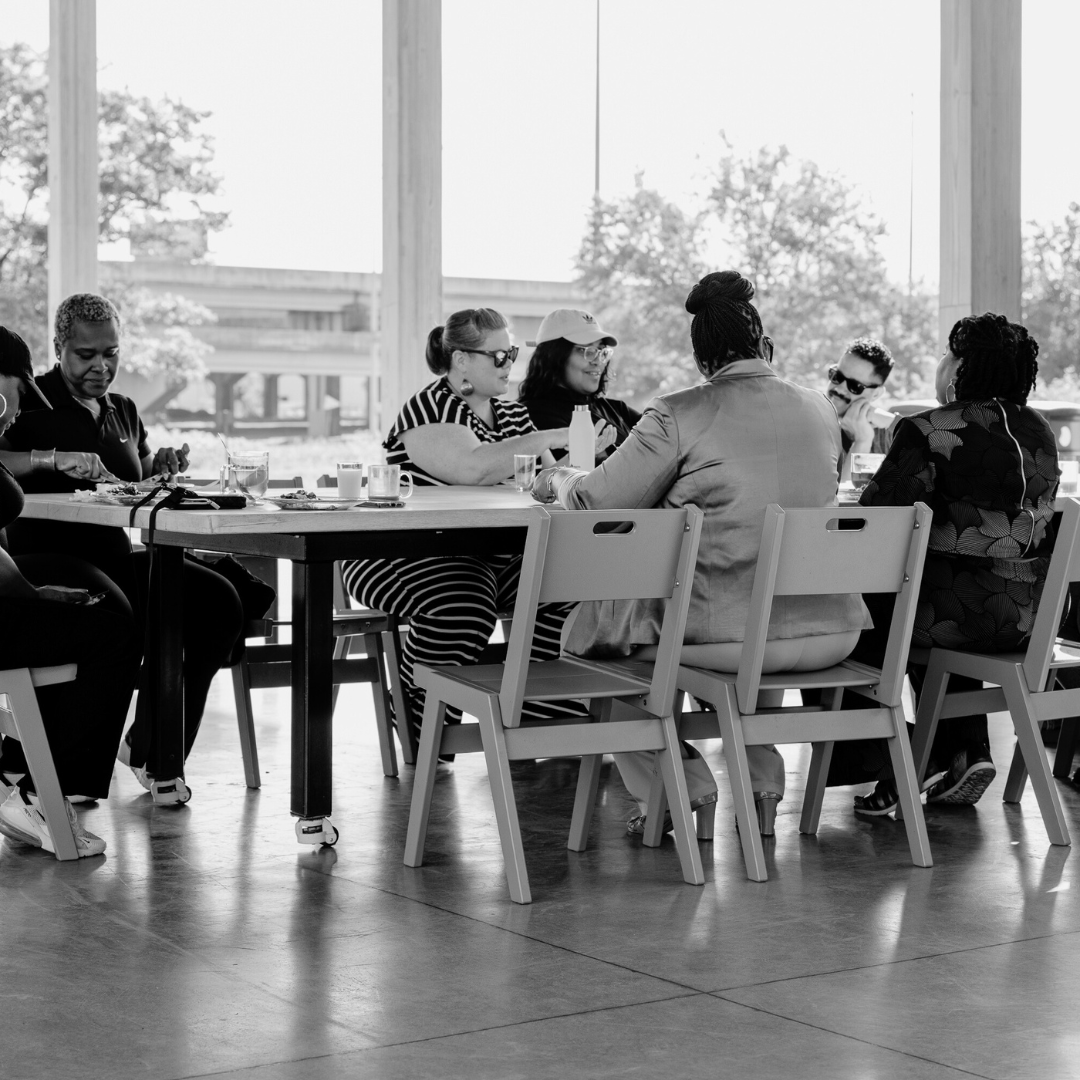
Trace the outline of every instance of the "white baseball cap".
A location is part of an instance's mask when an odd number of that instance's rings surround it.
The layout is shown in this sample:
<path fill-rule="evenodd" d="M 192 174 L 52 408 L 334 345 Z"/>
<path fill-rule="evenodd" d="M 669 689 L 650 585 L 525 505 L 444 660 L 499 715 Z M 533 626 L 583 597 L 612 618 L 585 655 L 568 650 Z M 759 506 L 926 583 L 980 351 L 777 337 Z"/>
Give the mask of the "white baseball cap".
<path fill-rule="evenodd" d="M 600 340 L 604 344 L 613 346 L 617 345 L 617 338 L 600 328 L 591 314 L 582 310 L 568 309 L 556 309 L 548 314 L 542 321 L 535 341 L 526 341 L 527 347 L 533 347 L 546 342 L 561 339 L 567 340 L 576 345 L 589 345 Z"/>

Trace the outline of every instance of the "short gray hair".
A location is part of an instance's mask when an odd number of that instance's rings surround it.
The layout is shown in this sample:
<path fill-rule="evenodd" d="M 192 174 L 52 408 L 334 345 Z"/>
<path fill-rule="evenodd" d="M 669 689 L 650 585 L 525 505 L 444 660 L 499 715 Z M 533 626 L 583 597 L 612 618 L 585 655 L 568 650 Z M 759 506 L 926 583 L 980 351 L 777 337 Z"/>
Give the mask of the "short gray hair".
<path fill-rule="evenodd" d="M 116 320 L 118 331 L 121 327 L 121 319 L 118 309 L 110 300 L 101 295 L 89 293 L 78 293 L 67 297 L 61 302 L 56 311 L 54 329 L 54 344 L 61 348 L 73 335 L 75 323 L 86 322 L 94 323 Z"/>

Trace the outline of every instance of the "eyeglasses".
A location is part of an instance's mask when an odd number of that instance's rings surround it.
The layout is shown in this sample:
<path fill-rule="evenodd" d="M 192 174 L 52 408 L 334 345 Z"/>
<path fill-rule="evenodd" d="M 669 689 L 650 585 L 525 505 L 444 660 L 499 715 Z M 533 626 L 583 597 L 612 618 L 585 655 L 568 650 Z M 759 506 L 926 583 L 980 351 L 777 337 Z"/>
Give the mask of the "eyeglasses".
<path fill-rule="evenodd" d="M 881 384 L 866 384 L 850 378 L 842 374 L 837 366 L 831 366 L 827 372 L 830 383 L 837 385 L 841 383 L 845 383 L 849 391 L 856 396 L 860 395 L 866 391 L 878 388 Z"/>
<path fill-rule="evenodd" d="M 513 346 L 507 350 L 495 350 L 493 351 L 472 349 L 463 351 L 473 354 L 485 355 L 492 359 L 495 368 L 502 369 L 514 363 L 519 353 L 519 347 Z"/>
<path fill-rule="evenodd" d="M 580 351 L 586 362 L 591 363 L 598 358 L 602 362 L 606 362 L 610 357 L 613 351 L 613 347 L 609 346 L 576 346 L 577 350 Z"/>

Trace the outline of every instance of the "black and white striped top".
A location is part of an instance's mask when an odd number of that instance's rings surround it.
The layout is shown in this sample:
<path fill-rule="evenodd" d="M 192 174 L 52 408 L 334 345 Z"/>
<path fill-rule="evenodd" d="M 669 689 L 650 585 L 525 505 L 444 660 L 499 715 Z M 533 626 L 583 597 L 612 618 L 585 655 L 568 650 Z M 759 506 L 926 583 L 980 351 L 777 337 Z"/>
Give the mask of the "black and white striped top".
<path fill-rule="evenodd" d="M 461 424 L 467 426 L 481 442 L 492 443 L 537 431 L 523 403 L 492 397 L 491 404 L 496 423 L 495 428 L 489 428 L 469 406 L 466 400 L 454 392 L 445 375 L 420 391 L 406 402 L 382 445 L 387 452 L 387 463 L 399 465 L 410 472 L 418 486 L 447 486 L 447 482 L 427 473 L 412 461 L 400 439 L 403 433 L 426 424 Z"/>

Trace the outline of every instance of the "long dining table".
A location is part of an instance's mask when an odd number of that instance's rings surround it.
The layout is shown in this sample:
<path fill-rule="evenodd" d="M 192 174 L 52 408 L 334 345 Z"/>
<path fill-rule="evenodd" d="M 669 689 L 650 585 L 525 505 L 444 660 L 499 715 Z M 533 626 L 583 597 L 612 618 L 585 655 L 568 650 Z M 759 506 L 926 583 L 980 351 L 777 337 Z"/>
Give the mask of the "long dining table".
<path fill-rule="evenodd" d="M 521 551 L 534 502 L 529 495 L 501 487 L 419 487 L 403 507 L 320 510 L 283 510 L 268 504 L 233 510 L 197 509 L 161 510 L 155 521 L 152 582 L 147 611 L 147 678 L 142 683 L 152 695 L 151 714 L 157 729 L 156 752 L 147 769 L 159 777 L 184 777 L 184 725 L 182 665 L 183 563 L 185 550 L 197 549 L 289 560 L 292 566 L 291 814 L 308 823 L 328 818 L 332 810 L 333 618 L 334 562 L 345 559 L 419 557 L 443 554 L 487 554 Z M 69 494 L 28 494 L 22 517 L 70 523 L 142 528 L 145 540 L 151 507 L 136 509 L 133 521 L 129 507 L 75 499 Z"/>

